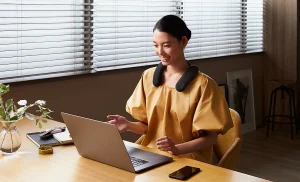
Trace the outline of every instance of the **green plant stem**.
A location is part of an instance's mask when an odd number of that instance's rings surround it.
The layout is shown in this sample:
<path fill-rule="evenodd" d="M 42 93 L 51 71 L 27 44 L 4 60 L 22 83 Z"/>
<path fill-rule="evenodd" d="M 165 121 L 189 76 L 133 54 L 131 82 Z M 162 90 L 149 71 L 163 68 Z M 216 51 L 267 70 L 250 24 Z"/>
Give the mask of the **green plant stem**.
<path fill-rule="evenodd" d="M 9 131 L 11 138 L 11 154 L 13 151 L 13 142 L 11 130 L 9 130 Z"/>
<path fill-rule="evenodd" d="M 3 139 L 1 143 L 1 147 L 0 147 L 2 150 L 2 146 L 7 133 L 5 133 Z"/>

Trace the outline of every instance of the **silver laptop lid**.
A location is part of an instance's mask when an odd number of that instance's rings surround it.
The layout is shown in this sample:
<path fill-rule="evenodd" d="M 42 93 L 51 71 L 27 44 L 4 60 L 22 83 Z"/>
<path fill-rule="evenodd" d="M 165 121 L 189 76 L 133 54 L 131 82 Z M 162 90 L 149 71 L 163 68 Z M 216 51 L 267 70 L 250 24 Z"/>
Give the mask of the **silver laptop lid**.
<path fill-rule="evenodd" d="M 77 149 L 79 154 L 83 157 L 103 163 L 131 172 L 135 172 L 134 168 L 132 164 L 129 156 L 123 141 L 116 126 L 111 124 L 82 117 L 62 112 L 61 114 L 64 121 L 69 131 L 72 138 Z M 98 134 L 101 133 L 101 135 Z"/>

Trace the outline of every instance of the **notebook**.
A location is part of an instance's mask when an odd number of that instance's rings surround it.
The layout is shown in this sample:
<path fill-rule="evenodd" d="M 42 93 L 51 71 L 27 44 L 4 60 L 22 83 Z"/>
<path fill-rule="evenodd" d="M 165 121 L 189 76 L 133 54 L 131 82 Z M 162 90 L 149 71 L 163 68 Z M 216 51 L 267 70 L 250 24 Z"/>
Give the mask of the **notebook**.
<path fill-rule="evenodd" d="M 173 160 L 171 157 L 166 156 L 146 151 L 136 148 L 128 146 L 125 146 L 118 129 L 115 125 L 74 115 L 69 114 L 65 113 L 61 113 L 63 119 L 72 137 L 74 143 L 79 154 L 83 157 L 119 168 L 131 172 L 136 173 L 144 171 L 152 168 L 169 162 Z"/>
<path fill-rule="evenodd" d="M 68 130 L 66 128 L 66 131 L 58 133 L 53 134 L 53 137 L 57 140 L 62 144 L 72 144 L 73 142 L 73 141 Z"/>
<path fill-rule="evenodd" d="M 46 139 L 41 139 L 39 135 L 44 132 L 31 132 L 33 133 L 28 133 L 26 134 L 27 138 L 29 138 L 33 143 L 39 147 L 43 145 L 53 146 L 60 145 L 61 145 L 59 141 L 52 137 L 50 137 Z"/>

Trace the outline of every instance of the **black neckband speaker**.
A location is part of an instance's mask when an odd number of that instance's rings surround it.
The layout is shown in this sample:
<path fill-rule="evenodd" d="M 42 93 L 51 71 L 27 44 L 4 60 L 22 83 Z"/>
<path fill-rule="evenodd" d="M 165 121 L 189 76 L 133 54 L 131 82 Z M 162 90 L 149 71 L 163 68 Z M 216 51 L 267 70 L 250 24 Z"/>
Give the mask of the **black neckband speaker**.
<path fill-rule="evenodd" d="M 199 72 L 198 67 L 191 65 L 191 64 L 189 61 L 188 63 L 190 66 L 187 70 L 182 76 L 176 84 L 176 87 L 175 87 L 178 92 L 182 92 L 187 86 L 195 77 L 198 73 Z M 156 67 L 153 77 L 153 85 L 157 87 L 161 85 L 162 83 L 162 81 L 163 73 L 166 68 L 162 63 L 158 63 L 160 64 Z"/>

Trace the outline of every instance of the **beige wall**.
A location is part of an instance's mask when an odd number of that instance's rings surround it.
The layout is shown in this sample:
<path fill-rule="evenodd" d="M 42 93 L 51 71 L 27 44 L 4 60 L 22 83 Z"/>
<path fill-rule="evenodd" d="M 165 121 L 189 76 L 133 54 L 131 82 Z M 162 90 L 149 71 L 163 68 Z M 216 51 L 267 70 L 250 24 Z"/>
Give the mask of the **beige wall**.
<path fill-rule="evenodd" d="M 82 116 L 105 121 L 108 114 L 119 114 L 132 119 L 125 111 L 125 105 L 127 100 L 130 96 L 136 85 L 142 73 L 147 67 L 136 68 L 110 71 L 101 72 L 93 74 L 48 79 L 14 83 L 10 83 L 11 90 L 5 98 L 13 97 L 15 101 L 22 99 L 26 99 L 31 102 L 40 99 L 46 100 L 48 107 L 55 111 L 52 115 L 55 120 L 62 121 L 60 112 L 67 112 Z M 206 59 L 194 61 L 201 71 L 213 78 L 217 83 L 226 83 L 226 72 L 243 69 L 252 68 L 253 70 L 254 89 L 256 110 L 256 122 L 258 126 L 262 122 L 263 91 L 263 86 L 262 53 L 239 55 L 235 56 Z M 126 133 L 122 136 L 127 140 L 135 140 L 137 135 Z"/>
<path fill-rule="evenodd" d="M 297 15 L 297 0 L 265 0 L 264 29 L 264 42 L 265 56 L 266 65 L 269 69 L 265 78 L 270 79 L 275 79 L 296 81 L 297 77 L 296 67 L 297 65 L 296 59 L 297 53 Z"/>
<path fill-rule="evenodd" d="M 265 90 L 265 102 L 266 103 L 265 113 L 267 113 L 269 100 L 271 91 L 281 85 L 269 81 L 272 80 L 281 80 L 281 82 L 284 83 L 282 80 L 287 80 L 290 82 L 297 82 L 297 66 L 299 67 L 299 64 L 297 62 L 297 0 L 264 0 L 265 3 L 264 8 L 264 47 L 265 51 L 264 58 L 265 82 L 264 80 Z M 287 102 L 284 103 L 278 100 L 276 106 L 277 114 L 284 113 L 289 113 Z M 296 84 L 288 84 L 288 86 L 296 90 Z"/>

